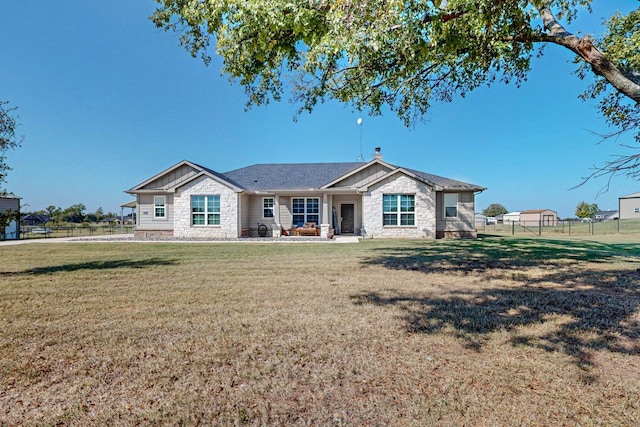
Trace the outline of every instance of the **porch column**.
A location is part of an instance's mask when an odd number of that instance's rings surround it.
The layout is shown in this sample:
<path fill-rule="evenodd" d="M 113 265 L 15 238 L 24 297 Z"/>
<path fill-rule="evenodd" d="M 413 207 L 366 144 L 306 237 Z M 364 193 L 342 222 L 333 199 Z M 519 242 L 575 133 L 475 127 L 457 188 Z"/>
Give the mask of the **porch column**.
<path fill-rule="evenodd" d="M 274 218 L 274 223 L 272 227 L 272 236 L 275 237 L 280 237 L 282 228 L 280 220 L 280 212 L 279 205 L 280 207 L 279 199 L 279 195 L 274 195 L 274 214 L 273 212 Z"/>
<path fill-rule="evenodd" d="M 329 218 L 329 208 L 328 197 L 326 193 L 324 193 L 322 203 L 322 214 L 321 233 L 321 237 L 327 238 L 329 234 L 330 225 Z"/>

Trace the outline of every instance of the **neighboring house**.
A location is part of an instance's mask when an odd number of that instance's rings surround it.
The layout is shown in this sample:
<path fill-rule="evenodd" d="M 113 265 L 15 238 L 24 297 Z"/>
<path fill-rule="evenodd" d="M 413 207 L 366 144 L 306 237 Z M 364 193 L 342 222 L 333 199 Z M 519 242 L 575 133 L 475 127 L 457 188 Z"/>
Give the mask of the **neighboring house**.
<path fill-rule="evenodd" d="M 619 219 L 636 219 L 640 218 L 640 192 L 624 196 L 619 198 Z"/>
<path fill-rule="evenodd" d="M 513 223 L 517 224 L 520 222 L 520 218 L 521 212 L 517 211 L 518 212 L 510 212 L 502 215 L 502 223 L 505 224 L 513 224 Z"/>
<path fill-rule="evenodd" d="M 484 228 L 485 225 L 487 225 L 487 217 L 484 215 L 480 213 L 475 213 L 475 221 L 476 227 Z"/>
<path fill-rule="evenodd" d="M 0 197 L 0 213 L 5 214 L 9 210 L 13 212 L 19 212 L 20 208 L 20 198 L 16 196 L 10 195 L 4 195 Z M 10 240 L 18 239 L 20 232 L 20 223 L 16 220 L 12 220 L 0 233 L 0 238 Z"/>
<path fill-rule="evenodd" d="M 306 223 L 316 223 L 320 229 L 320 236 L 327 237 L 331 233 L 361 235 L 372 238 L 418 238 L 477 237 L 474 219 L 474 194 L 483 191 L 484 187 L 392 165 L 383 161 L 378 149 L 371 162 L 361 163 L 258 164 L 224 173 L 220 173 L 188 161 L 183 161 L 137 185 L 126 192 L 136 197 L 136 222 L 135 235 L 143 237 L 164 236 L 203 238 L 232 238 L 258 234 L 258 226 L 264 224 L 275 236 Z"/>
<path fill-rule="evenodd" d="M 121 219 L 117 217 L 113 216 L 109 216 L 111 217 L 105 217 L 98 221 L 98 224 L 102 225 L 115 224 L 119 225 L 121 221 Z"/>
<path fill-rule="evenodd" d="M 38 226 L 45 225 L 50 219 L 48 215 L 40 214 L 29 214 L 22 216 L 21 221 L 22 225 L 27 226 Z"/>
<path fill-rule="evenodd" d="M 558 224 L 557 212 L 547 209 L 538 209 L 536 210 L 528 210 L 520 212 L 520 225 L 525 226 L 554 226 Z"/>
<path fill-rule="evenodd" d="M 606 210 L 604 211 L 600 211 L 598 212 L 592 217 L 593 221 L 602 222 L 619 219 L 619 211 L 615 210 Z"/>

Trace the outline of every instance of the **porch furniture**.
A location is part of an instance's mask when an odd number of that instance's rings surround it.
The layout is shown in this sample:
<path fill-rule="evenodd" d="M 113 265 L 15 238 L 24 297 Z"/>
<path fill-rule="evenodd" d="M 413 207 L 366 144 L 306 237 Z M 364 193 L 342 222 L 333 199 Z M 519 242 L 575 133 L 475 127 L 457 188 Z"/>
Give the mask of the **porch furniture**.
<path fill-rule="evenodd" d="M 303 227 L 297 227 L 295 230 L 295 236 L 319 236 L 320 234 L 320 228 L 316 226 L 316 222 L 306 222 Z"/>

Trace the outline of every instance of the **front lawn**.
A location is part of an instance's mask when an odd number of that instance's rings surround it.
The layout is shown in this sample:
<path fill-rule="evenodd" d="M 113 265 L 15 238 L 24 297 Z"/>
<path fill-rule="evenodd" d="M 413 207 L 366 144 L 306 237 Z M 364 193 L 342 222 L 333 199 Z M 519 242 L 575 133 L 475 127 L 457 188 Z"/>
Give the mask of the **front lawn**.
<path fill-rule="evenodd" d="M 37 243 L 0 247 L 0 425 L 527 425 L 640 425 L 640 236 L 625 236 L 625 243 L 610 235 L 599 240 L 577 239 L 490 237 L 478 240 L 399 241 L 373 240 L 358 244 L 126 243 Z"/>

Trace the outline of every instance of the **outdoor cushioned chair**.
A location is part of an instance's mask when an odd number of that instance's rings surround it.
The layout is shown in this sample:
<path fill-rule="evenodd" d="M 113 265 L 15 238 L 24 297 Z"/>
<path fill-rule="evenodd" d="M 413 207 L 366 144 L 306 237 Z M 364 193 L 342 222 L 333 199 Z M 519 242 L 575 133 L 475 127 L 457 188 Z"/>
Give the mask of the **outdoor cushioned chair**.
<path fill-rule="evenodd" d="M 297 227 L 295 231 L 295 235 L 298 236 L 319 236 L 320 234 L 320 229 L 317 227 L 315 222 L 308 222 L 303 225 L 303 227 Z"/>

